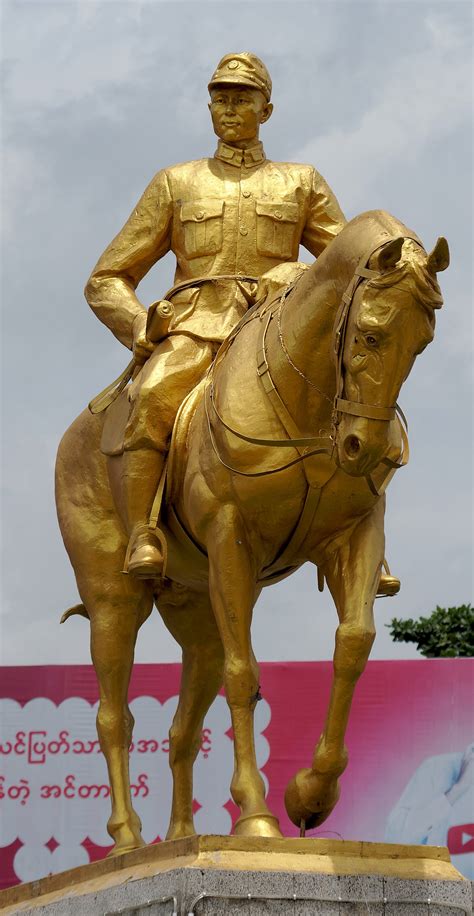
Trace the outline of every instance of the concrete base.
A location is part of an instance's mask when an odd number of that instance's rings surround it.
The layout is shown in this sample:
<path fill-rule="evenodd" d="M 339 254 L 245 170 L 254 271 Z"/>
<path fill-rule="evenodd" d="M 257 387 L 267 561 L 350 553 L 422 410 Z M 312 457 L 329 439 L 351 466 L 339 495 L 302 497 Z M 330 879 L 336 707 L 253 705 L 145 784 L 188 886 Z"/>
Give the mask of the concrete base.
<path fill-rule="evenodd" d="M 197 836 L 182 840 L 166 842 L 6 890 L 0 894 L 0 912 L 6 916 L 17 913 L 45 916 L 189 916 L 223 914 L 245 916 L 276 914 L 283 916 L 345 916 L 350 913 L 378 916 L 459 916 L 472 913 L 471 886 L 450 863 L 449 853 L 446 848 L 308 839 L 280 839 Z"/>

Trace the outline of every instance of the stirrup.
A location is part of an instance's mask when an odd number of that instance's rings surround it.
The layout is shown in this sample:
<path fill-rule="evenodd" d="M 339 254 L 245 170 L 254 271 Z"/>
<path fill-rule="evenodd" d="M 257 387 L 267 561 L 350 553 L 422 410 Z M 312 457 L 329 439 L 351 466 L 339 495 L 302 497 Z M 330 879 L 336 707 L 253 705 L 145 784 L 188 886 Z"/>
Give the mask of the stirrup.
<path fill-rule="evenodd" d="M 166 570 L 167 554 L 167 547 L 166 540 L 159 528 L 150 528 L 146 523 L 135 526 L 132 532 L 126 554 L 123 572 L 127 574 L 131 574 L 140 579 L 155 579 L 164 578 Z"/>
<path fill-rule="evenodd" d="M 392 576 L 388 564 L 384 558 L 383 565 L 385 572 L 381 574 L 377 590 L 376 597 L 393 597 L 400 591 L 401 583 L 397 577 Z"/>

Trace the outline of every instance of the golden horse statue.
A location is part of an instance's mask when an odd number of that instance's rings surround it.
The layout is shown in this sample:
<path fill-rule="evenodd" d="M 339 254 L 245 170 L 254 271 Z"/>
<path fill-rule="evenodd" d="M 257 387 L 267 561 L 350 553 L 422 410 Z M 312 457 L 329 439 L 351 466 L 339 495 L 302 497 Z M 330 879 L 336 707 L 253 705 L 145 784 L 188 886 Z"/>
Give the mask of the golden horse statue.
<path fill-rule="evenodd" d="M 92 657 L 101 689 L 97 728 L 110 777 L 112 810 L 108 825 L 117 854 L 143 845 L 140 821 L 131 804 L 128 761 L 133 722 L 126 699 L 138 630 L 156 605 L 169 631 L 182 647 L 183 667 L 179 703 L 170 732 L 170 762 L 173 778 L 173 798 L 168 840 L 194 834 L 192 775 L 205 715 L 223 682 L 231 714 L 236 758 L 230 792 L 241 813 L 234 830 L 237 835 L 281 837 L 278 822 L 267 806 L 254 748 L 253 713 L 259 694 L 259 676 L 250 636 L 253 609 L 262 586 L 286 575 L 308 560 L 317 566 L 320 588 L 326 580 L 338 612 L 332 690 L 325 724 L 310 767 L 299 771 L 286 789 L 285 803 L 290 819 L 304 830 L 320 824 L 335 806 L 339 795 L 338 778 L 349 761 L 344 739 L 355 684 L 365 667 L 375 635 L 373 606 L 384 556 L 384 488 L 397 467 L 406 463 L 408 443 L 395 401 L 416 357 L 434 337 L 435 311 L 443 302 L 435 274 L 449 266 L 447 241 L 440 238 L 430 256 L 413 233 L 384 211 L 370 211 L 351 221 L 298 281 L 253 308 L 222 347 L 209 374 L 185 402 L 177 419 L 171 450 L 169 482 L 160 521 L 168 546 L 166 578 L 153 583 L 122 574 L 128 538 L 117 507 L 121 502 L 100 447 L 103 416 L 84 411 L 63 436 L 57 459 L 57 503 L 61 532 L 75 572 L 82 603 L 67 613 L 81 613 L 90 619 Z"/>

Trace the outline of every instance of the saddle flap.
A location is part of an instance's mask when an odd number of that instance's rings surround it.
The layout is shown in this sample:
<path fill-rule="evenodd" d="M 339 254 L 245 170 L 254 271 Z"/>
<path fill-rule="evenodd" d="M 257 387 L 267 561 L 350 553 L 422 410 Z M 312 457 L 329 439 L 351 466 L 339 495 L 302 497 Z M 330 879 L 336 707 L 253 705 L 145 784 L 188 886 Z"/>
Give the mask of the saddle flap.
<path fill-rule="evenodd" d="M 190 423 L 199 403 L 208 380 L 206 375 L 191 391 L 181 404 L 174 423 L 170 447 L 168 455 L 168 465 L 166 491 L 165 497 L 168 504 L 172 502 L 183 476 L 185 467 L 188 432 Z"/>
<path fill-rule="evenodd" d="M 131 407 L 129 399 L 129 390 L 127 386 L 120 394 L 110 405 L 106 411 L 100 446 L 102 453 L 107 456 L 117 456 L 122 454 L 124 450 L 124 435 L 125 429 L 129 416 Z"/>

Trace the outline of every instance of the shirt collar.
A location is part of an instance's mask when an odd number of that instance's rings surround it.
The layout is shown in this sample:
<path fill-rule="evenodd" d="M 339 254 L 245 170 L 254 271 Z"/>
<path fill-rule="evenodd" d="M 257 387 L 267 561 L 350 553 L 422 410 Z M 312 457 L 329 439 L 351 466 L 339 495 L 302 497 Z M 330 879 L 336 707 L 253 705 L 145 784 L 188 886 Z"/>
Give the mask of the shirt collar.
<path fill-rule="evenodd" d="M 255 146 L 248 149 L 242 150 L 228 145 L 220 139 L 215 153 L 215 157 L 229 164 L 239 167 L 244 166 L 248 168 L 254 167 L 262 162 L 266 159 L 262 143 L 258 142 Z"/>

